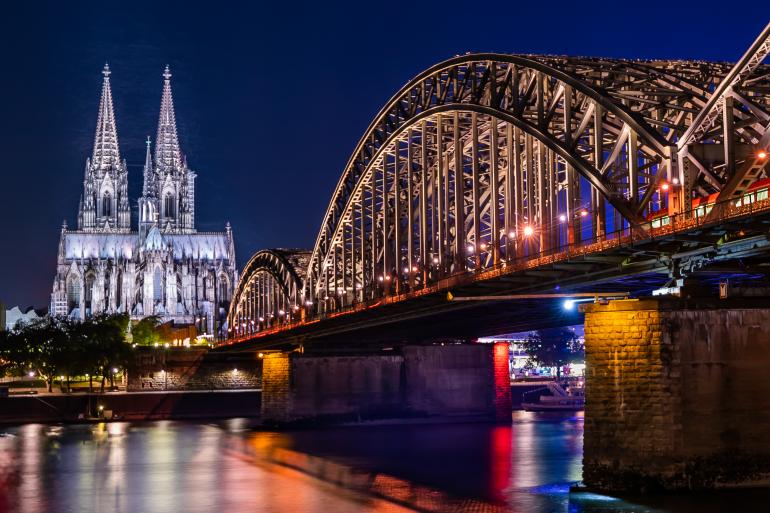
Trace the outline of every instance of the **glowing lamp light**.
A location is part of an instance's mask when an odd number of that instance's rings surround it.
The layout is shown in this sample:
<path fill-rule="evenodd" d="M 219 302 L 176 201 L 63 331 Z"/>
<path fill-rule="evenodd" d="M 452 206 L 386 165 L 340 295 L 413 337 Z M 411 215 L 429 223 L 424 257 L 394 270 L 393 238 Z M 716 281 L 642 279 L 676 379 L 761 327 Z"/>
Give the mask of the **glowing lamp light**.
<path fill-rule="evenodd" d="M 238 373 L 238 369 L 236 368 L 234 368 L 232 372 L 234 373 L 232 374 L 236 374 Z"/>
<path fill-rule="evenodd" d="M 246 327 L 246 323 L 242 323 L 241 326 L 241 327 L 245 328 Z"/>
<path fill-rule="evenodd" d="M 480 246 L 482 250 L 486 250 L 487 249 L 487 245 L 486 243 L 482 243 Z"/>
<path fill-rule="evenodd" d="M 279 310 L 278 314 L 280 315 L 278 316 L 282 316 L 285 315 L 285 311 L 281 309 L 282 310 Z"/>
<path fill-rule="evenodd" d="M 112 371 L 113 374 L 115 374 L 119 371 L 118 370 L 117 368 L 113 368 Z"/>
<path fill-rule="evenodd" d="M 474 252 L 474 248 L 473 245 L 468 245 L 467 247 L 467 251 L 468 253 L 472 253 Z"/>
<path fill-rule="evenodd" d="M 580 211 L 580 216 L 582 217 L 586 217 L 588 215 L 588 211 L 584 209 Z"/>
<path fill-rule="evenodd" d="M 440 263 L 439 262 L 439 258 L 438 257 L 434 257 L 433 259 L 433 263 L 436 264 Z"/>
<path fill-rule="evenodd" d="M 409 273 L 409 269 L 410 268 L 406 267 L 404 269 L 404 274 L 408 274 Z"/>
<path fill-rule="evenodd" d="M 102 411 L 104 410 L 104 406 L 103 405 L 99 405 L 98 409 L 100 410 L 98 411 Z"/>
<path fill-rule="evenodd" d="M 265 357 L 264 356 L 264 353 L 260 352 L 259 354 L 258 352 L 258 357 L 261 358 Z"/>
<path fill-rule="evenodd" d="M 761 160 L 762 160 L 766 159 L 768 155 L 766 151 L 765 151 L 762 150 L 757 153 L 757 158 Z"/>
<path fill-rule="evenodd" d="M 558 220 L 561 222 L 566 222 L 567 218 L 565 214 L 561 214 L 558 216 Z"/>
<path fill-rule="evenodd" d="M 304 303 L 308 306 L 312 306 L 313 304 L 313 302 L 309 300 Z"/>
<path fill-rule="evenodd" d="M 31 378 L 35 376 L 35 372 L 33 371 L 29 371 L 28 376 Z"/>
<path fill-rule="evenodd" d="M 672 184 L 674 185 L 678 185 L 679 181 L 679 179 L 675 177 L 672 180 Z"/>
<path fill-rule="evenodd" d="M 664 191 L 668 191 L 669 189 L 669 184 L 667 183 L 663 183 L 661 186 L 661 190 Z"/>
<path fill-rule="evenodd" d="M 563 304 L 563 308 L 566 310 L 570 311 L 574 309 L 575 301 L 573 300 L 565 300 Z"/>
<path fill-rule="evenodd" d="M 530 237 L 534 234 L 534 230 L 532 226 L 531 226 L 528 225 L 524 227 L 523 232 L 523 233 L 525 237 Z"/>
<path fill-rule="evenodd" d="M 511 231 L 508 233 L 508 237 L 511 238 L 515 238 L 516 234 L 516 232 L 515 231 Z"/>
<path fill-rule="evenodd" d="M 384 281 L 384 277 L 383 276 L 379 276 L 378 279 L 378 281 L 382 282 Z"/>
<path fill-rule="evenodd" d="M 259 322 L 264 322 L 264 317 L 260 317 L 258 318 Z"/>
<path fill-rule="evenodd" d="M 170 347 L 169 346 L 169 343 L 165 343 L 164 346 L 166 348 Z"/>
<path fill-rule="evenodd" d="M 418 267 L 417 266 L 413 266 L 412 268 L 412 272 L 416 272 L 418 271 Z"/>
<path fill-rule="evenodd" d="M 385 276 L 385 280 L 388 281 L 392 280 L 391 279 L 391 277 L 392 276 L 389 275 Z"/>

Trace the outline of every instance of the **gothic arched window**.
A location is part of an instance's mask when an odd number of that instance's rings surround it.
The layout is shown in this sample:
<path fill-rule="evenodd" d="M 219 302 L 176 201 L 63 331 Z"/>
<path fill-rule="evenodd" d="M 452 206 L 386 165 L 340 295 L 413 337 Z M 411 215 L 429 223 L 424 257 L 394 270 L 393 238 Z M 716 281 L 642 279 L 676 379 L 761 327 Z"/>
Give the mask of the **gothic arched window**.
<path fill-rule="evenodd" d="M 171 193 L 167 193 L 164 198 L 164 217 L 169 218 L 175 218 L 175 209 L 174 198 Z"/>
<path fill-rule="evenodd" d="M 219 290 L 218 299 L 221 303 L 221 301 L 226 301 L 229 299 L 228 290 L 228 285 L 227 278 L 222 274 L 219 279 Z"/>
<path fill-rule="evenodd" d="M 163 282 L 162 275 L 160 267 L 156 267 L 153 276 L 153 297 L 154 301 L 163 301 Z"/>
<path fill-rule="evenodd" d="M 80 296 L 81 292 L 80 285 L 77 275 L 70 275 L 67 280 L 66 289 L 68 309 L 68 312 L 70 312 L 75 308 L 80 307 Z"/>
<path fill-rule="evenodd" d="M 111 209 L 112 205 L 111 196 L 109 192 L 105 192 L 105 193 L 102 199 L 102 217 L 109 217 L 113 214 Z"/>
<path fill-rule="evenodd" d="M 84 297 L 85 307 L 90 309 L 92 300 L 95 277 L 93 273 L 89 273 L 85 276 Z"/>

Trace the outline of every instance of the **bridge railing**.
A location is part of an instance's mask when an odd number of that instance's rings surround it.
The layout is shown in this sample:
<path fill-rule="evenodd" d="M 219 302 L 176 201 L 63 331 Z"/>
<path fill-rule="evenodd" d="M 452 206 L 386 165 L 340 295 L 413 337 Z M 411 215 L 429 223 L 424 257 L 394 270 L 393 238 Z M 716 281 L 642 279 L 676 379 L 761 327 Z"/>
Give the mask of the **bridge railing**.
<path fill-rule="evenodd" d="M 600 253 L 613 249 L 631 246 L 677 233 L 690 232 L 698 229 L 744 218 L 770 211 L 770 198 L 757 200 L 755 195 L 747 195 L 740 199 L 733 199 L 675 214 L 661 216 L 639 225 L 628 226 L 608 233 L 603 236 L 563 245 L 539 252 L 537 256 L 526 256 L 502 260 L 497 264 L 482 268 L 459 271 L 409 291 L 398 294 L 389 294 L 385 292 L 380 296 L 363 301 L 355 301 L 328 312 L 318 312 L 311 315 L 306 312 L 305 319 L 287 321 L 252 333 L 235 335 L 221 344 L 228 345 L 295 329 L 302 326 L 308 326 L 324 320 L 365 311 L 385 305 L 398 303 L 423 296 L 447 291 L 453 288 L 506 275 L 567 261 L 587 255 Z"/>

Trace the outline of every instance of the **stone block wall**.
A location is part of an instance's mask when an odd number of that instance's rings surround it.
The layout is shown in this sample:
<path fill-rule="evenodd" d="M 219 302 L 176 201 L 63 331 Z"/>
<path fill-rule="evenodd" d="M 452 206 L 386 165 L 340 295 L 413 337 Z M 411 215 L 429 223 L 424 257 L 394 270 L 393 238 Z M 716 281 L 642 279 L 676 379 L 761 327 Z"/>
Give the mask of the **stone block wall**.
<path fill-rule="evenodd" d="M 770 328 L 767 324 L 770 306 L 752 302 L 667 299 L 614 301 L 607 305 L 591 305 L 585 308 L 586 358 L 587 375 L 584 447 L 584 481 L 588 486 L 612 490 L 629 490 L 695 488 L 759 482 L 770 475 L 770 375 Z"/>
<path fill-rule="evenodd" d="M 474 344 L 470 345 L 422 346 L 405 347 L 403 351 L 406 380 L 406 406 L 410 411 L 424 415 L 494 415 L 495 393 L 493 346 L 488 344 Z"/>
<path fill-rule="evenodd" d="M 289 354 L 281 353 L 268 353 L 263 360 L 261 417 L 267 422 L 279 423 L 288 422 L 292 409 L 292 396 L 290 392 L 291 382 L 291 363 Z"/>
<path fill-rule="evenodd" d="M 505 371 L 505 387 L 496 387 L 497 372 L 493 357 L 493 346 L 485 344 L 404 347 L 402 354 L 355 356 L 268 355 L 264 361 L 262 412 L 263 420 L 268 423 L 283 423 L 417 417 L 443 416 L 496 418 L 495 405 L 502 404 L 510 421 L 510 389 L 507 367 Z M 508 358 L 506 345 L 505 362 L 507 366 Z"/>
<path fill-rule="evenodd" d="M 189 348 L 137 348 L 135 363 L 128 369 L 127 391 L 217 390 L 256 389 L 261 387 L 262 361 L 254 354 L 234 355 L 220 353 L 211 353 L 207 349 Z"/>

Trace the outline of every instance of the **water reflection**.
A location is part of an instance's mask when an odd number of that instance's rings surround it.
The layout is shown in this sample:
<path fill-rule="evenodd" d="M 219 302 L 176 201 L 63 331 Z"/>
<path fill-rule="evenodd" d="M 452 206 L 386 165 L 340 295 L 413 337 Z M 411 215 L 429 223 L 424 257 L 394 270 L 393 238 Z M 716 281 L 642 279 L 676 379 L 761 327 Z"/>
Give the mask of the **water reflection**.
<path fill-rule="evenodd" d="M 668 496 L 629 500 L 589 493 L 569 494 L 569 486 L 581 478 L 583 416 L 516 413 L 511 425 L 495 426 L 480 424 L 426 424 L 347 427 L 280 433 L 250 431 L 248 422 L 236 419 L 216 424 L 160 422 L 139 424 L 117 423 L 76 426 L 47 426 L 32 424 L 0 430 L 0 512 L 41 513 L 72 512 L 228 512 L 307 511 L 311 512 L 408 511 L 398 501 L 429 511 L 616 513 L 640 512 L 663 513 L 726 511 L 764 511 L 770 495 L 765 489 L 694 496 Z M 310 474 L 323 477 L 326 482 L 288 468 L 285 464 L 311 470 Z M 392 500 L 373 498 L 372 493 Z M 344 483 L 344 488 L 330 483 Z"/>

